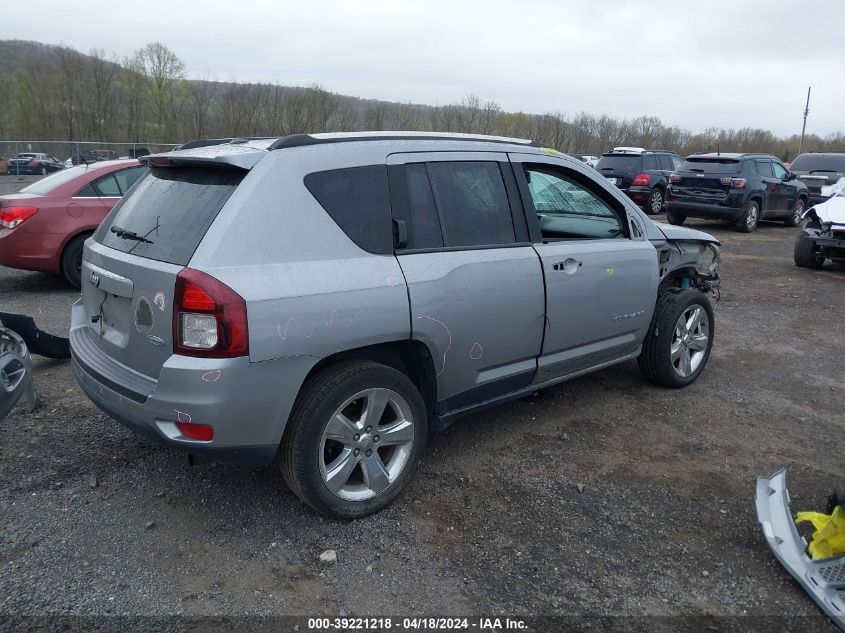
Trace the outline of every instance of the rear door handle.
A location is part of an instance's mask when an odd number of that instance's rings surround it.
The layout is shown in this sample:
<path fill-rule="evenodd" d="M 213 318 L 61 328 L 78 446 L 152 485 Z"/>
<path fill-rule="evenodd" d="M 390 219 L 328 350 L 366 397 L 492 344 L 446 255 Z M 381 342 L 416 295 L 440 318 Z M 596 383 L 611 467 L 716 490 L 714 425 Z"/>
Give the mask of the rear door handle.
<path fill-rule="evenodd" d="M 583 262 L 572 258 L 568 258 L 562 262 L 557 262 L 553 264 L 553 269 L 556 271 L 562 271 L 568 274 L 574 274 L 583 264 Z"/>

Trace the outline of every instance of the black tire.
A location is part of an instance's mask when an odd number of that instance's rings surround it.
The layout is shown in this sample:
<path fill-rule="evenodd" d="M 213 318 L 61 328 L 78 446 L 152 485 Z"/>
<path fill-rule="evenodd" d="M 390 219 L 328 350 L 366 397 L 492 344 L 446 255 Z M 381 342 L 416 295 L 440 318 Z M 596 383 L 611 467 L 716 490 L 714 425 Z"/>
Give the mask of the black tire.
<path fill-rule="evenodd" d="M 818 269 L 822 267 L 825 259 L 818 251 L 815 240 L 811 237 L 802 232 L 796 239 L 794 247 L 794 262 L 796 266 L 805 268 Z"/>
<path fill-rule="evenodd" d="M 651 215 L 659 215 L 663 210 L 663 206 L 665 202 L 665 198 L 663 190 L 655 186 L 651 191 L 647 201 L 643 208 L 646 214 Z"/>
<path fill-rule="evenodd" d="M 681 226 L 686 220 L 687 216 L 683 214 L 679 214 L 672 212 L 666 212 L 666 218 L 669 224 Z"/>
<path fill-rule="evenodd" d="M 663 293 L 658 299 L 653 317 L 644 341 L 638 363 L 641 372 L 647 380 L 666 387 L 675 388 L 685 387 L 695 381 L 706 365 L 711 351 L 715 331 L 713 310 L 708 298 L 700 291 L 689 289 L 675 289 Z M 687 375 L 682 375 L 672 359 L 672 348 L 676 327 L 681 316 L 695 306 L 702 308 L 707 318 L 707 342 L 703 354 L 694 370 Z M 687 348 L 683 348 L 681 354 L 687 353 Z"/>
<path fill-rule="evenodd" d="M 62 254 L 61 261 L 61 273 L 70 284 L 77 288 L 81 288 L 81 265 L 84 242 L 91 234 L 85 234 L 73 238 L 66 246 Z"/>
<path fill-rule="evenodd" d="M 745 212 L 736 222 L 735 226 L 738 231 L 746 233 L 750 233 L 755 230 L 759 222 L 761 210 L 760 205 L 756 200 L 749 200 L 745 207 Z"/>
<path fill-rule="evenodd" d="M 784 224 L 788 227 L 794 228 L 800 225 L 803 213 L 804 213 L 806 206 L 806 201 L 802 198 L 798 198 L 794 206 L 793 207 L 791 215 L 784 220 Z"/>
<path fill-rule="evenodd" d="M 405 374 L 390 367 L 369 361 L 347 361 L 328 367 L 307 381 L 302 390 L 290 418 L 278 455 L 279 465 L 286 483 L 293 493 L 321 514 L 332 517 L 348 519 L 366 516 L 380 510 L 392 502 L 402 491 L 410 481 L 424 452 L 428 429 L 426 408 L 418 389 Z M 320 451 L 321 438 L 328 423 L 339 407 L 350 398 L 362 391 L 374 388 L 387 388 L 399 395 L 409 406 L 413 416 L 414 430 L 412 449 L 405 466 L 387 488 L 369 499 L 357 501 L 347 500 L 335 495 L 328 487 L 321 474 L 322 455 Z"/>

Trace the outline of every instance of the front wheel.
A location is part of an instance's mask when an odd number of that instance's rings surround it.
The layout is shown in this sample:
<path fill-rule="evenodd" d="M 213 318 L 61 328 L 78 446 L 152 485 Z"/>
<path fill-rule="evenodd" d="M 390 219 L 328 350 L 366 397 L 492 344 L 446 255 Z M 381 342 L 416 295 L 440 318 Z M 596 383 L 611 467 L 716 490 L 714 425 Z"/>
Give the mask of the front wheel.
<path fill-rule="evenodd" d="M 295 407 L 279 453 L 280 466 L 287 485 L 301 499 L 322 514 L 339 518 L 361 518 L 382 509 L 396 498 L 409 482 L 424 451 L 427 434 L 426 408 L 418 390 L 405 374 L 384 365 L 363 361 L 342 362 L 324 370 L 308 381 Z"/>
<path fill-rule="evenodd" d="M 797 238 L 794 247 L 794 262 L 796 266 L 805 268 L 818 269 L 822 267 L 825 259 L 823 255 L 819 252 L 814 239 L 802 232 Z"/>
<path fill-rule="evenodd" d="M 695 381 L 706 365 L 712 346 L 714 331 L 714 314 L 709 299 L 702 293 L 696 290 L 670 290 L 659 297 L 653 318 L 646 335 L 638 361 L 641 373 L 650 381 L 663 386 L 673 388 L 685 387 Z"/>

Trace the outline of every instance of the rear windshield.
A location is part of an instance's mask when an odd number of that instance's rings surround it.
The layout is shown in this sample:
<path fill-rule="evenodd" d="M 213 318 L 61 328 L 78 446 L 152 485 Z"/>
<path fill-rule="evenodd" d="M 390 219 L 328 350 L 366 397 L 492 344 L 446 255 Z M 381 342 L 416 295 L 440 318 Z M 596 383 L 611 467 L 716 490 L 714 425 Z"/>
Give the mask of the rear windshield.
<path fill-rule="evenodd" d="M 714 174 L 735 174 L 739 172 L 740 162 L 732 159 L 699 159 L 689 158 L 682 163 L 678 171 L 690 171 L 699 173 Z"/>
<path fill-rule="evenodd" d="M 28 158 L 30 159 L 35 158 L 39 155 L 38 154 L 30 153 L 20 153 L 14 158 Z"/>
<path fill-rule="evenodd" d="M 610 169 L 616 171 L 632 171 L 640 169 L 641 155 L 605 155 L 600 158 L 595 168 L 601 170 Z"/>
<path fill-rule="evenodd" d="M 815 171 L 822 172 L 845 173 L 845 154 L 839 155 L 829 155 L 801 154 L 791 163 L 790 170 L 797 171 L 811 172 Z"/>
<path fill-rule="evenodd" d="M 48 194 L 57 188 L 84 174 L 86 170 L 86 166 L 79 166 L 62 170 L 41 179 L 29 185 L 21 190 L 21 193 L 26 193 L 36 195 L 44 195 Z"/>
<path fill-rule="evenodd" d="M 214 219 L 247 173 L 243 170 L 190 167 L 154 167 L 137 185 L 136 189 L 123 199 L 102 223 L 95 235 L 95 240 L 108 247 L 138 256 L 183 266 L 187 264 Z"/>

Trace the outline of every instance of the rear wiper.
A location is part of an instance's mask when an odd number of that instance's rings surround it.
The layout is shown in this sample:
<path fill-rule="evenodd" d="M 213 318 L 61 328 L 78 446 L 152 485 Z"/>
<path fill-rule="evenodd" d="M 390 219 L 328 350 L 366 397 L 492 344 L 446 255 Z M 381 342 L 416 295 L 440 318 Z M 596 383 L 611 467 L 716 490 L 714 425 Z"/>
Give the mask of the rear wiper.
<path fill-rule="evenodd" d="M 112 226 L 110 231 L 116 235 L 120 238 L 130 240 L 152 244 L 153 242 L 138 234 L 132 231 L 116 226 Z"/>

